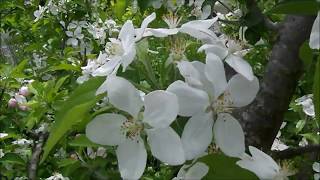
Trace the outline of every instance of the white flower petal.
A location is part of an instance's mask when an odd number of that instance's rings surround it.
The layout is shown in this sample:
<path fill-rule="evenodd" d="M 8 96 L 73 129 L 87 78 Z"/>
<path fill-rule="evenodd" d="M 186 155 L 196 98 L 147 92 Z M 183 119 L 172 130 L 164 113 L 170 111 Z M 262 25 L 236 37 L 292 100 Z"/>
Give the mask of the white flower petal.
<path fill-rule="evenodd" d="M 194 68 L 196 68 L 199 73 L 200 77 L 201 85 L 201 87 L 196 87 L 201 89 L 208 93 L 209 97 L 213 97 L 214 95 L 214 87 L 212 83 L 213 82 L 210 82 L 207 78 L 205 74 L 205 66 L 207 66 L 203 63 L 198 61 L 193 61 L 191 62 Z"/>
<path fill-rule="evenodd" d="M 225 60 L 227 64 L 231 66 L 234 70 L 245 77 L 249 80 L 252 81 L 254 79 L 254 75 L 252 69 L 252 68 L 249 63 L 242 58 L 238 56 L 233 55 L 229 55 Z"/>
<path fill-rule="evenodd" d="M 211 13 L 211 7 L 208 3 L 208 5 L 206 5 L 202 8 L 201 19 L 205 19 L 209 17 Z"/>
<path fill-rule="evenodd" d="M 231 98 L 232 103 L 233 101 L 233 106 L 237 107 L 241 107 L 245 106 L 249 104 L 253 101 L 257 94 L 259 90 L 259 81 L 255 76 L 254 79 L 251 81 L 247 80 L 246 78 L 239 74 L 236 74 L 229 80 L 227 90 L 230 94 Z"/>
<path fill-rule="evenodd" d="M 201 46 L 198 50 L 198 52 L 200 52 L 204 50 L 206 54 L 211 53 L 212 53 L 220 57 L 220 59 L 225 59 L 228 54 L 228 49 L 219 45 L 215 44 L 205 44 Z"/>
<path fill-rule="evenodd" d="M 310 48 L 315 49 L 320 49 L 320 11 L 319 11 L 317 16 L 312 27 L 312 30 L 311 31 L 309 44 Z"/>
<path fill-rule="evenodd" d="M 147 130 L 148 140 L 152 154 L 155 157 L 161 161 L 170 165 L 179 165 L 184 163 L 185 161 L 184 151 L 183 148 L 182 143 L 179 136 L 172 128 L 168 127 L 168 128 L 155 129 Z"/>
<path fill-rule="evenodd" d="M 112 145 L 112 146 L 120 144 L 125 138 L 124 134 L 121 131 L 121 127 L 126 120 L 127 120 L 124 116 L 117 114 L 102 114 L 97 116 L 92 120 L 92 121 L 87 124 L 86 129 L 86 136 L 93 142 L 104 145 Z"/>
<path fill-rule="evenodd" d="M 185 78 L 185 82 L 186 82 L 191 86 L 202 86 L 200 75 L 200 72 L 195 68 L 191 62 L 187 61 L 179 61 L 177 64 L 177 66 L 181 75 Z"/>
<path fill-rule="evenodd" d="M 134 117 L 136 117 L 140 110 L 143 105 L 143 103 L 141 99 L 139 91 L 127 80 L 121 77 L 113 76 L 109 76 L 106 81 L 106 85 L 105 86 L 107 90 L 109 101 L 110 103 L 119 109 L 127 112 L 133 116 Z"/>
<path fill-rule="evenodd" d="M 124 55 L 123 53 L 121 60 L 122 58 L 121 64 L 123 68 L 123 72 L 125 71 L 127 67 L 131 64 L 134 59 L 136 55 L 135 43 L 132 40 L 131 44 L 125 45 L 124 46 L 124 52 L 125 50 Z"/>
<path fill-rule="evenodd" d="M 179 109 L 178 103 L 178 99 L 175 94 L 161 90 L 156 90 L 144 96 L 144 100 L 145 108 L 143 121 L 146 122 L 153 127 L 158 128 L 164 128 L 170 126 L 171 123 L 176 119 Z"/>
<path fill-rule="evenodd" d="M 214 89 L 214 97 L 216 98 L 222 94 L 225 90 L 227 86 L 227 82 L 225 72 L 224 70 L 224 66 L 222 61 L 219 57 L 214 54 L 210 53 L 208 53 L 206 57 L 205 75 L 206 75 L 208 80 L 213 83 Z"/>
<path fill-rule="evenodd" d="M 132 21 L 129 20 L 128 19 L 122 27 L 119 33 L 119 38 L 120 40 L 125 42 L 125 44 L 129 42 L 134 42 L 135 31 L 134 28 Z"/>
<path fill-rule="evenodd" d="M 116 151 L 116 153 L 118 161 L 119 170 L 122 178 L 125 179 L 139 179 L 142 175 L 144 171 L 146 165 L 147 157 L 147 153 L 142 140 L 140 139 L 138 142 L 129 140 L 119 145 Z"/>
<path fill-rule="evenodd" d="M 245 158 L 237 162 L 236 164 L 243 168 L 248 170 L 254 173 L 261 179 L 274 179 L 278 174 L 280 169 L 279 167 L 273 159 L 268 155 L 256 148 L 251 146 L 249 146 L 249 150 L 252 156 L 252 158 Z"/>
<path fill-rule="evenodd" d="M 316 172 L 320 173 L 320 163 L 316 162 L 314 162 L 312 166 L 313 170 Z"/>
<path fill-rule="evenodd" d="M 274 168 L 277 171 L 279 171 L 280 168 L 276 162 L 267 154 L 260 150 L 255 147 L 251 146 L 249 146 L 249 150 L 251 155 L 252 155 L 253 159 L 260 162 L 263 162 L 270 167 Z"/>
<path fill-rule="evenodd" d="M 119 64 L 120 63 L 120 59 L 114 59 L 107 61 L 105 64 L 95 70 L 92 74 L 94 76 L 106 76 L 110 75 Z"/>
<path fill-rule="evenodd" d="M 218 116 L 217 120 L 214 125 L 214 136 L 215 142 L 224 154 L 231 157 L 238 157 L 240 158 L 245 152 L 245 140 L 244 133 L 241 126 L 238 121 L 229 114 L 225 113 L 219 113 Z"/>
<path fill-rule="evenodd" d="M 143 37 L 153 36 L 156 37 L 160 37 L 160 38 L 169 36 L 170 35 L 174 35 L 178 33 L 179 31 L 179 29 L 177 28 L 168 29 L 164 28 L 158 28 L 156 29 L 148 28 L 145 30 L 145 34 L 144 32 Z"/>
<path fill-rule="evenodd" d="M 204 112 L 207 107 L 208 107 L 209 103 L 209 98 L 207 94 L 203 91 L 192 87 L 182 81 L 178 80 L 171 84 L 167 89 L 170 92 L 174 93 L 178 97 L 179 109 L 179 115 L 184 116 L 191 116 L 196 113 L 200 112 Z"/>
<path fill-rule="evenodd" d="M 185 179 L 188 180 L 200 180 L 208 173 L 209 169 L 209 167 L 205 164 L 201 162 L 198 162 L 196 163 L 188 169 L 185 175 Z"/>
<path fill-rule="evenodd" d="M 209 29 L 217 20 L 218 19 L 216 16 L 215 18 L 207 20 L 197 20 L 191 21 L 182 25 L 179 31 L 183 33 L 189 34 L 191 36 L 198 39 L 208 43 L 213 43 L 219 40 L 218 38 L 213 31 Z"/>
<path fill-rule="evenodd" d="M 154 11 L 152 14 L 146 17 L 143 21 L 141 25 L 141 28 L 137 29 L 136 30 L 136 36 L 135 40 L 138 41 L 141 39 L 146 29 L 150 23 L 154 20 L 155 20 L 156 16 L 156 14 Z"/>
<path fill-rule="evenodd" d="M 213 122 L 212 116 L 210 114 L 202 113 L 198 113 L 190 118 L 184 128 L 181 139 L 183 144 L 184 152 L 185 150 L 186 159 L 189 160 L 193 159 L 203 153 L 207 148 L 211 142 L 213 136 L 212 132 Z"/>

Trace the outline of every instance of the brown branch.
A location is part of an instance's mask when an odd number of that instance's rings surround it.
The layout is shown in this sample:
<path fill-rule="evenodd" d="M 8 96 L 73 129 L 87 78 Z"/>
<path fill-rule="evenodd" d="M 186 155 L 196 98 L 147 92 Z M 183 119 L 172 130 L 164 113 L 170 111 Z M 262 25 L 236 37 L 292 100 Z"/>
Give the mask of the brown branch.
<path fill-rule="evenodd" d="M 39 136 L 37 143 L 36 142 L 33 148 L 32 153 L 32 154 L 31 158 L 28 164 L 28 179 L 31 180 L 35 180 L 37 175 L 38 163 L 39 163 L 41 152 L 42 154 L 43 145 L 48 135 L 48 133 L 40 133 Z"/>
<path fill-rule="evenodd" d="M 237 111 L 234 115 L 238 118 L 246 133 L 246 141 L 247 145 L 252 145 L 258 147 L 262 147 L 263 150 L 268 151 L 270 148 L 283 120 L 284 114 L 287 111 L 289 104 L 297 86 L 297 83 L 302 73 L 303 67 L 302 61 L 299 58 L 299 51 L 300 47 L 309 37 L 312 25 L 315 17 L 311 16 L 293 16 L 289 15 L 285 19 L 279 32 L 279 37 L 272 50 L 271 56 L 267 65 L 266 68 L 260 90 L 256 98 L 252 104 Z"/>
<path fill-rule="evenodd" d="M 277 159 L 289 159 L 294 157 L 297 156 L 308 153 L 318 152 L 318 154 L 319 156 L 320 144 L 316 144 L 318 145 L 309 145 L 302 147 L 289 148 L 285 150 L 281 151 L 274 151 L 272 152 L 272 156 Z"/>

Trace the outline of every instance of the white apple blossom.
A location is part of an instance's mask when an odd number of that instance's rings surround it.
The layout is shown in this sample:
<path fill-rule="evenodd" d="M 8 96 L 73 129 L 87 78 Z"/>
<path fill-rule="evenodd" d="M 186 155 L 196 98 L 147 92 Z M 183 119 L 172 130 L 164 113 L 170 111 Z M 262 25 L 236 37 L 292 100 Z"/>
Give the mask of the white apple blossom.
<path fill-rule="evenodd" d="M 255 97 L 259 89 L 259 83 L 256 77 L 251 81 L 239 74 L 235 75 L 227 82 L 223 65 L 219 57 L 211 53 L 207 55 L 206 64 L 196 61 L 192 62 L 182 61 L 177 64 L 181 75 L 185 78 L 185 82 L 178 80 L 170 85 L 167 90 L 176 94 L 178 98 L 179 106 L 179 115 L 184 116 L 192 116 L 185 126 L 182 136 L 182 140 L 186 154 L 187 160 L 192 159 L 204 151 L 210 143 L 212 138 L 212 134 L 213 118 L 217 117 L 214 129 L 215 142 L 226 155 L 234 157 L 239 157 L 243 155 L 245 147 L 244 144 L 244 135 L 241 127 L 237 120 L 229 114 L 233 108 L 243 107 L 251 103 Z"/>
<path fill-rule="evenodd" d="M 261 179 L 269 180 L 284 180 L 288 179 L 288 176 L 290 176 L 294 174 L 293 172 L 285 168 L 280 168 L 278 164 L 268 155 L 256 148 L 252 146 L 249 146 L 249 149 L 251 156 L 245 156 L 240 160 L 236 162 L 237 165 L 254 173 Z"/>
<path fill-rule="evenodd" d="M 88 29 L 87 29 L 90 34 L 92 34 L 93 38 L 99 40 L 101 44 L 103 44 L 106 38 L 106 34 L 105 30 L 107 30 L 103 27 L 100 27 L 98 23 L 94 23 L 92 24 L 88 24 Z"/>
<path fill-rule="evenodd" d="M 108 58 L 108 61 L 92 73 L 93 76 L 107 76 L 111 74 L 112 72 L 116 72 L 120 66 L 121 64 L 123 68 L 123 71 L 125 71 L 127 67 L 134 59 L 136 54 L 135 43 L 135 31 L 132 23 L 133 22 L 128 20 L 123 26 L 119 34 L 118 39 L 112 38 L 110 38 L 110 43 L 109 41 L 106 45 L 106 50 Z"/>
<path fill-rule="evenodd" d="M 33 21 L 36 22 L 40 19 L 41 19 L 43 15 L 47 9 L 48 8 L 44 6 L 44 7 L 39 5 L 39 9 L 35 11 L 34 12 L 34 16 L 37 18 Z"/>
<path fill-rule="evenodd" d="M 208 4 L 204 6 L 203 5 L 203 4 L 205 0 L 190 0 L 189 2 L 189 6 L 193 6 L 193 11 L 192 9 L 191 14 L 195 16 L 199 19 L 205 19 L 209 17 L 211 13 L 211 6 Z"/>
<path fill-rule="evenodd" d="M 201 162 L 196 162 L 196 163 L 188 165 L 183 165 L 179 171 L 176 177 L 171 180 L 200 180 L 208 173 L 209 169 L 209 168 L 205 163 Z"/>
<path fill-rule="evenodd" d="M 53 176 L 51 176 L 45 179 L 46 180 L 69 180 L 69 178 L 68 177 L 64 177 L 62 174 L 58 173 L 54 173 Z"/>
<path fill-rule="evenodd" d="M 0 158 L 2 158 L 5 154 L 3 151 L 3 149 L 0 149 Z"/>
<path fill-rule="evenodd" d="M 312 166 L 313 170 L 315 171 L 314 176 L 314 180 L 320 180 L 320 163 L 318 162 L 314 162 Z"/>
<path fill-rule="evenodd" d="M 32 144 L 34 142 L 31 140 L 23 139 L 19 139 L 14 141 L 13 140 L 12 144 L 23 146 L 27 146 Z"/>
<path fill-rule="evenodd" d="M 9 134 L 5 133 L 0 133 L 0 139 L 7 137 Z"/>
<path fill-rule="evenodd" d="M 297 105 L 301 105 L 305 114 L 312 117 L 315 117 L 315 111 L 313 101 L 313 94 L 307 94 L 309 95 L 305 95 L 295 100 L 295 101 Z"/>
<path fill-rule="evenodd" d="M 176 118 L 179 109 L 177 97 L 172 93 L 161 90 L 154 91 L 144 96 L 144 101 L 142 101 L 139 91 L 128 81 L 123 78 L 115 76 L 109 76 L 97 92 L 99 94 L 107 91 L 109 102 L 117 108 L 130 114 L 128 118 L 120 114 L 114 114 L 110 113 L 97 115 L 87 126 L 86 131 L 87 137 L 92 141 L 99 144 L 106 145 L 118 146 L 116 152 L 121 177 L 125 179 L 138 179 L 142 175 L 146 165 L 147 154 L 143 138 L 146 134 L 149 146 L 153 156 L 165 163 L 172 165 L 178 165 L 184 163 L 185 159 L 182 144 L 179 135 L 169 126 Z M 140 111 L 144 105 L 144 112 Z"/>
<path fill-rule="evenodd" d="M 304 137 L 299 141 L 298 145 L 301 147 L 307 146 L 309 144 L 306 138 Z"/>
<path fill-rule="evenodd" d="M 282 151 L 289 148 L 289 146 L 288 146 L 282 142 L 279 138 L 275 138 L 275 139 L 272 145 L 271 150 Z"/>
<path fill-rule="evenodd" d="M 237 72 L 244 76 L 245 77 L 249 80 L 253 80 L 254 76 L 252 69 L 250 65 L 247 61 L 242 58 L 243 55 L 249 51 L 247 49 L 242 51 L 242 47 L 235 41 L 222 36 L 219 41 L 214 42 L 216 43 L 210 44 L 205 44 L 198 49 L 198 53 L 204 50 L 207 53 L 205 54 L 212 53 L 218 56 Z"/>
<path fill-rule="evenodd" d="M 281 134 L 281 130 L 285 127 L 287 123 L 285 122 L 284 121 L 281 125 L 280 129 L 277 134 L 275 139 L 274 140 L 273 145 L 272 143 L 271 150 L 273 150 L 282 151 L 289 148 L 289 146 L 288 146 L 281 141 L 280 138 Z"/>
<path fill-rule="evenodd" d="M 69 38 L 66 43 L 68 45 L 72 45 L 74 47 L 78 46 L 79 40 L 84 38 L 84 36 L 81 32 L 81 28 L 79 27 L 77 28 L 75 28 L 73 32 L 72 30 L 66 31 L 66 34 Z M 72 27 L 71 29 L 73 29 Z"/>
<path fill-rule="evenodd" d="M 310 36 L 309 44 L 310 48 L 315 49 L 320 49 L 320 11 L 318 11 L 318 13 L 313 25 L 312 28 Z"/>
<path fill-rule="evenodd" d="M 81 84 L 82 83 L 85 81 L 87 81 L 90 77 L 94 75 L 94 74 L 97 70 L 99 68 L 103 65 L 107 63 L 108 59 L 110 62 L 110 60 L 107 56 L 107 54 L 100 51 L 99 56 L 95 59 L 90 59 L 87 61 L 87 65 L 83 67 L 81 67 L 83 75 L 77 78 L 77 82 Z M 110 73 L 108 70 L 107 74 L 116 73 L 111 71 L 113 71 L 113 69 L 110 69 Z"/>
<path fill-rule="evenodd" d="M 98 147 L 96 151 L 92 148 L 91 147 L 87 147 L 87 156 L 88 154 L 89 158 L 94 159 L 97 157 L 101 157 L 103 158 L 107 157 L 106 149 L 102 147 Z"/>
<path fill-rule="evenodd" d="M 70 30 L 74 29 L 78 29 L 87 28 L 87 21 L 71 21 L 68 25 L 67 29 Z"/>

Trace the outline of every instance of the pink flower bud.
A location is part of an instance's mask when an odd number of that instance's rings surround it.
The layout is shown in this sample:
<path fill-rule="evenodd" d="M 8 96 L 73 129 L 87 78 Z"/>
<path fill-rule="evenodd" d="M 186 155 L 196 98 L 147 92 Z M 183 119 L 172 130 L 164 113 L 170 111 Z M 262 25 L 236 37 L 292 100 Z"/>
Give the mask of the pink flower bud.
<path fill-rule="evenodd" d="M 19 90 L 19 94 L 25 96 L 26 97 L 30 94 L 29 90 L 27 86 L 22 86 Z"/>
<path fill-rule="evenodd" d="M 15 98 L 11 98 L 8 102 L 8 106 L 11 108 L 13 108 L 17 107 L 18 102 L 17 101 Z"/>
<path fill-rule="evenodd" d="M 27 111 L 29 109 L 28 106 L 24 105 L 19 105 L 19 109 L 23 111 Z"/>

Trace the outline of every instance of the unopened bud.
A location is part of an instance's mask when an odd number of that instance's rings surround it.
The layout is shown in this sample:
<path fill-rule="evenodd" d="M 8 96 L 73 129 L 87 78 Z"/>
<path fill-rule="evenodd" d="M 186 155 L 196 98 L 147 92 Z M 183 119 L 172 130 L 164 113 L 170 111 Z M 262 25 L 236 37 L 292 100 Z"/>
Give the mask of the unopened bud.
<path fill-rule="evenodd" d="M 17 107 L 18 102 L 17 101 L 15 98 L 11 98 L 8 102 L 8 106 L 11 108 L 13 108 Z"/>
<path fill-rule="evenodd" d="M 27 86 L 24 86 L 19 89 L 19 94 L 25 96 L 26 97 L 30 94 L 29 90 Z"/>
<path fill-rule="evenodd" d="M 19 109 L 23 111 L 27 111 L 29 109 L 28 106 L 24 105 L 19 105 Z"/>

